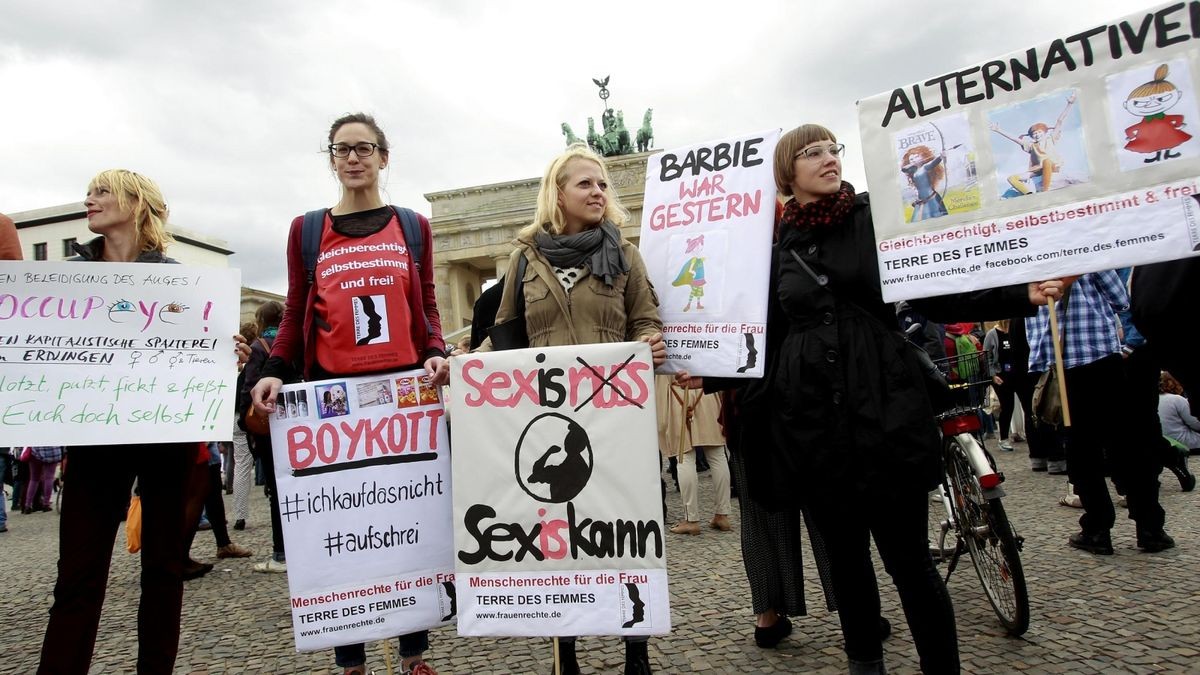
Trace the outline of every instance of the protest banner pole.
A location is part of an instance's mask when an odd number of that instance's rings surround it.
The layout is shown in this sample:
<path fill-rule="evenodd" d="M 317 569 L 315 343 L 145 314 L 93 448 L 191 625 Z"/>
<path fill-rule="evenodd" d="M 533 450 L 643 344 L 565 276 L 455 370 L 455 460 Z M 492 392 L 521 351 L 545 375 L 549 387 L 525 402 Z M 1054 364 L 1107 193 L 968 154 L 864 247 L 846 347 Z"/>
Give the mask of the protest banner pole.
<path fill-rule="evenodd" d="M 386 640 L 383 642 L 384 646 L 385 665 L 388 675 L 394 675 L 392 649 L 390 641 Z"/>
<path fill-rule="evenodd" d="M 1048 303 L 1052 341 L 1053 342 L 1056 376 L 1061 401 L 1064 427 L 1068 429 L 1071 427 L 1071 421 L 1065 381 L 1065 370 L 1063 364 L 1063 347 L 1060 343 L 1060 333 L 1057 320 L 1055 300 L 1050 296 Z"/>
<path fill-rule="evenodd" d="M 553 639 L 553 658 L 554 670 L 553 668 L 554 675 L 561 675 L 560 648 L 559 637 L 555 636 Z"/>

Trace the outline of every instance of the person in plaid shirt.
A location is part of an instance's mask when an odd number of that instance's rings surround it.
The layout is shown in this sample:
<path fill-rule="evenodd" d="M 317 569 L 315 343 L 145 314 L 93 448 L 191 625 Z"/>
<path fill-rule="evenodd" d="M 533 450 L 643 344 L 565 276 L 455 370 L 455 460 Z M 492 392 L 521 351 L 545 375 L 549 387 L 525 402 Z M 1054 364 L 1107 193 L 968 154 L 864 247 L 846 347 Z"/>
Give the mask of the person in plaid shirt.
<path fill-rule="evenodd" d="M 1127 423 L 1133 409 L 1124 375 L 1116 312 L 1129 308 L 1128 294 L 1117 272 L 1107 271 L 1083 275 L 1073 284 L 1064 300 L 1055 306 L 1064 342 L 1063 362 L 1072 427 L 1067 433 L 1066 452 L 1068 474 L 1085 511 L 1079 520 L 1081 531 L 1069 538 L 1070 546 L 1105 556 L 1113 553 L 1110 531 L 1115 523 L 1115 511 L 1105 481 L 1106 460 L 1115 484 L 1127 498 L 1130 518 L 1136 522 L 1137 547 L 1148 553 L 1173 548 L 1174 540 L 1164 532 L 1165 514 L 1158 501 L 1158 475 L 1162 469 L 1153 453 L 1141 446 L 1133 424 Z M 1053 367 L 1054 352 L 1047 307 L 1040 307 L 1037 315 L 1026 320 L 1030 350 L 1029 371 L 1041 373 Z"/>

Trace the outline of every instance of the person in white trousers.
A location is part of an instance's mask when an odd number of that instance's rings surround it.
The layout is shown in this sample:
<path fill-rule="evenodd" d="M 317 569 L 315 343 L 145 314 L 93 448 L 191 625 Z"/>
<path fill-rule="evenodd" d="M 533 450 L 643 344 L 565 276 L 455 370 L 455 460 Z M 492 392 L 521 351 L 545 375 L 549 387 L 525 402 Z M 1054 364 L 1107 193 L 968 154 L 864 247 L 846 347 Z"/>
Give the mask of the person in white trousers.
<path fill-rule="evenodd" d="M 730 490 L 730 475 L 723 432 L 719 423 L 720 402 L 716 395 L 703 395 L 700 391 L 684 389 L 674 384 L 670 376 L 657 376 L 656 385 L 660 448 L 666 457 L 677 457 L 678 480 L 685 511 L 683 519 L 669 529 L 672 533 L 696 535 L 701 533 L 699 501 L 699 484 L 696 467 L 696 452 L 704 451 L 708 463 L 714 491 L 714 515 L 708 524 L 713 530 L 728 531 L 733 528 L 728 517 L 731 509 Z"/>

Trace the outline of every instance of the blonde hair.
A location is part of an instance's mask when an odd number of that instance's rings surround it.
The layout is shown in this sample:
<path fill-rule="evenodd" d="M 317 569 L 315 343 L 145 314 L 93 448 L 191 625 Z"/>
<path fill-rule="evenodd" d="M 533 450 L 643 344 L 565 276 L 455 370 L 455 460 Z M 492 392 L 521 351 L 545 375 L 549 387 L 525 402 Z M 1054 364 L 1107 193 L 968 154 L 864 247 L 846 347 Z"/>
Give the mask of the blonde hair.
<path fill-rule="evenodd" d="M 536 209 L 533 221 L 521 231 L 523 237 L 531 237 L 541 229 L 552 234 L 561 234 L 566 226 L 566 221 L 558 200 L 567 179 L 566 166 L 571 160 L 584 160 L 593 162 L 600 168 L 602 177 L 606 185 L 605 191 L 606 203 L 604 218 L 619 228 L 629 220 L 629 213 L 621 204 L 603 159 L 582 142 L 571 145 L 550 163 L 542 179 L 536 203 Z"/>
<path fill-rule="evenodd" d="M 116 198 L 119 208 L 131 211 L 137 234 L 139 251 L 155 251 L 161 254 L 174 240 L 166 230 L 168 211 L 166 203 L 159 186 L 152 180 L 135 172 L 123 169 L 110 169 L 99 173 L 89 182 L 88 191 L 103 188 L 111 192 Z"/>
<path fill-rule="evenodd" d="M 1127 100 L 1164 93 L 1177 90 L 1177 88 L 1174 84 L 1166 80 L 1169 69 L 1167 64 L 1161 64 L 1156 69 L 1154 73 L 1153 80 L 1141 85 L 1133 90 L 1129 95 Z"/>
<path fill-rule="evenodd" d="M 826 140 L 836 143 L 837 139 L 832 131 L 820 125 L 814 124 L 804 124 L 784 134 L 776 146 L 774 160 L 774 170 L 776 185 L 781 196 L 793 196 L 792 184 L 795 177 L 794 164 L 795 154 L 811 143 Z"/>

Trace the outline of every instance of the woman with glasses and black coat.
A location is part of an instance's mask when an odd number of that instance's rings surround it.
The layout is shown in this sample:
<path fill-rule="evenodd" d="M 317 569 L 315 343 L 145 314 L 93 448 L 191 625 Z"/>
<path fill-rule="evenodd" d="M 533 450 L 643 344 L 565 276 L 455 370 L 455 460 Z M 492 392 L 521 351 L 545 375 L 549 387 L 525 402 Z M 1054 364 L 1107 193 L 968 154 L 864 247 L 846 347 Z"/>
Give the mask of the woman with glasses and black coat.
<path fill-rule="evenodd" d="M 879 595 L 870 553 L 871 537 L 899 593 L 924 673 L 956 673 L 960 671 L 952 600 L 931 560 L 927 544 L 928 492 L 940 481 L 940 449 L 930 401 L 918 363 L 899 332 L 894 306 L 883 302 L 868 197 L 841 180 L 841 158 L 844 148 L 827 128 L 809 123 L 784 134 L 775 152 L 775 177 L 780 194 L 787 197 L 774 250 L 768 315 L 766 376 L 762 381 L 749 384 L 741 405 L 770 427 L 768 461 L 778 500 L 805 505 L 827 548 L 851 674 L 883 673 Z M 1034 313 L 1034 306 L 1061 292 L 1062 282 L 1051 281 L 910 302 L 931 320 L 946 321 L 966 315 L 1014 316 Z M 714 391 L 729 382 L 707 381 L 704 388 Z M 698 378 L 678 377 L 696 387 Z"/>
<path fill-rule="evenodd" d="M 281 384 L 303 378 L 308 381 L 419 368 L 424 368 L 436 386 L 447 383 L 448 371 L 433 278 L 432 233 L 426 218 L 416 215 L 423 243 L 419 260 L 413 253 L 416 242 L 406 242 L 401 213 L 384 203 L 380 194 L 380 175 L 390 160 L 387 136 L 371 116 L 359 113 L 343 116 L 334 122 L 328 135 L 329 162 L 341 186 L 341 200 L 323 214 L 319 249 L 311 274 L 305 267 L 302 240 L 304 217 L 297 217 L 292 224 L 287 245 L 289 285 L 283 318 L 260 379 L 251 392 L 251 400 L 261 414 L 274 414 Z M 435 675 L 435 671 L 421 658 L 428 647 L 428 630 L 400 636 L 400 652 L 404 674 Z M 348 675 L 367 673 L 364 644 L 335 647 L 336 664 Z M 370 276 L 370 286 L 362 284 Z"/>

